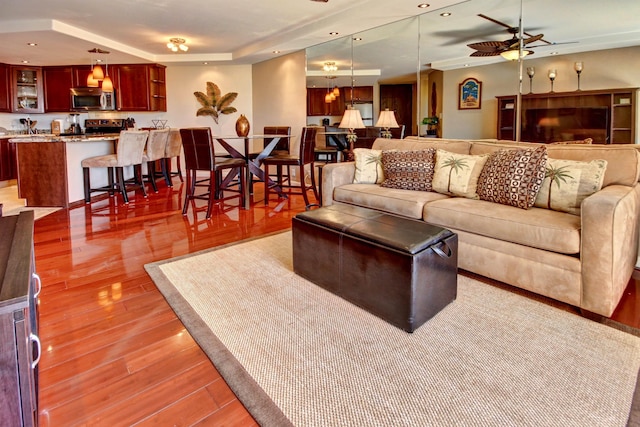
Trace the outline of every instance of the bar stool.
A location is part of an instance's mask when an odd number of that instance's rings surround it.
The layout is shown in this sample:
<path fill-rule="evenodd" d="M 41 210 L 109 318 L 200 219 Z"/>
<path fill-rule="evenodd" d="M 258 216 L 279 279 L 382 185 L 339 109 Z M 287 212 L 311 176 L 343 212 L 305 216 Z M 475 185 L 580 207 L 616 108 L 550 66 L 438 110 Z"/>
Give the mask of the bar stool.
<path fill-rule="evenodd" d="M 214 146 L 210 127 L 188 128 L 180 129 L 180 134 L 184 150 L 187 183 L 185 199 L 182 214 L 187 215 L 189 202 L 197 199 L 208 200 L 206 218 L 210 219 L 214 200 L 221 201 L 227 199 L 220 196 L 223 190 L 220 186 L 223 170 L 236 171 L 240 177 L 240 204 L 243 209 L 248 209 L 249 198 L 246 177 L 246 160 L 242 158 L 221 158 L 215 156 Z M 197 180 L 197 171 L 205 171 L 209 172 L 208 178 Z M 197 186 L 206 186 L 206 193 L 196 194 Z"/>
<path fill-rule="evenodd" d="M 149 136 L 146 144 L 146 148 L 143 154 L 143 161 L 147 166 L 147 174 L 142 177 L 147 178 L 153 188 L 154 192 L 158 192 L 155 177 L 156 179 L 156 161 L 164 159 L 170 132 L 168 128 L 165 129 L 154 129 L 149 131 Z"/>
<path fill-rule="evenodd" d="M 162 172 L 167 186 L 172 187 L 172 176 L 178 176 L 181 182 L 183 182 L 181 167 L 181 162 L 182 140 L 180 134 L 180 130 L 172 128 L 170 131 L 164 157 L 161 164 L 162 168 Z M 171 159 L 176 157 L 176 172 L 171 172 Z"/>
<path fill-rule="evenodd" d="M 319 200 L 315 179 L 315 168 L 314 164 L 315 160 L 315 145 L 316 135 L 318 131 L 318 127 L 303 127 L 299 151 L 298 155 L 284 154 L 269 156 L 262 161 L 265 168 L 265 172 L 268 171 L 269 166 L 276 166 L 278 169 L 277 185 L 288 188 L 298 187 L 290 183 L 284 184 L 284 179 L 282 175 L 282 166 L 299 166 L 300 193 L 290 193 L 293 194 L 302 194 L 305 202 L 305 206 L 310 206 L 307 194 L 308 189 L 312 189 L 317 200 Z M 305 166 L 310 164 L 310 171 L 311 185 L 306 185 L 305 172 Z M 265 206 L 269 201 L 269 194 L 271 186 L 265 183 Z"/>
<path fill-rule="evenodd" d="M 132 165 L 136 176 L 136 185 L 141 187 L 145 199 L 147 196 L 141 174 L 141 165 L 143 161 L 143 152 L 149 133 L 148 131 L 121 131 L 117 144 L 116 150 L 116 154 L 98 156 L 87 158 L 81 161 L 81 165 L 83 169 L 85 203 L 91 203 L 91 192 L 108 192 L 111 197 L 117 192 L 121 193 L 125 204 L 129 203 L 127 192 L 127 186 L 124 177 L 123 168 Z M 108 182 L 107 186 L 95 188 L 91 188 L 90 179 L 90 168 L 107 168 Z M 115 184 L 114 181 L 114 168 L 115 170 Z"/>

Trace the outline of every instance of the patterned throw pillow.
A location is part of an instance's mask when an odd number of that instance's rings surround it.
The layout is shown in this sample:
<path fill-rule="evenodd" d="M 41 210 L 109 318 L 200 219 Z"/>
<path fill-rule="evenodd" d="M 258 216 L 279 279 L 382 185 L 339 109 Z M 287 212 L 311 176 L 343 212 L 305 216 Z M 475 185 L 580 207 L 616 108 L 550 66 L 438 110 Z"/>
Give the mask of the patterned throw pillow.
<path fill-rule="evenodd" d="M 382 164 L 382 151 L 362 148 L 354 148 L 355 168 L 355 174 L 353 183 L 368 184 L 378 184 L 382 182 L 384 178 Z"/>
<path fill-rule="evenodd" d="M 478 178 L 487 160 L 488 156 L 484 155 L 470 155 L 454 153 L 438 149 L 436 155 L 436 163 L 433 184 L 434 191 L 445 194 L 475 199 L 479 199 L 477 191 Z"/>
<path fill-rule="evenodd" d="M 545 145 L 534 149 L 527 149 L 499 150 L 490 155 L 480 176 L 478 183 L 478 192 L 480 199 L 497 203 L 528 209 L 533 206 L 540 188 L 544 179 L 547 160 L 547 153 Z"/>
<path fill-rule="evenodd" d="M 382 187 L 421 191 L 432 191 L 432 183 L 434 171 L 435 155 L 436 151 L 433 147 L 425 150 L 407 151 L 382 151 L 382 164 L 385 178 L 381 185 Z"/>
<path fill-rule="evenodd" d="M 587 197 L 601 189 L 607 164 L 607 160 L 595 160 L 588 162 L 554 159 L 549 158 L 547 163 L 544 181 L 535 201 L 535 206 L 579 215 L 581 202 Z"/>

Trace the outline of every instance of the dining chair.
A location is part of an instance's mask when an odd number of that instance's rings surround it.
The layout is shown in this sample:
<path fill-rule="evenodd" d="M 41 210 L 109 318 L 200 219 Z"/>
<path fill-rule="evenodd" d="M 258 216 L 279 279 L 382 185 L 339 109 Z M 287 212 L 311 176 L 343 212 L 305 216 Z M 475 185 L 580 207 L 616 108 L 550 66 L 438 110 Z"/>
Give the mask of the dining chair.
<path fill-rule="evenodd" d="M 143 161 L 147 166 L 147 174 L 143 175 L 143 179 L 147 178 L 153 189 L 157 193 L 158 191 L 156 183 L 156 162 L 164 158 L 169 137 L 170 132 L 168 128 L 163 129 L 153 129 L 149 131 L 149 135 L 145 149 L 143 153 Z"/>
<path fill-rule="evenodd" d="M 213 139 L 210 127 L 186 128 L 180 129 L 180 133 L 184 154 L 186 174 L 186 194 L 182 214 L 186 215 L 188 210 L 189 202 L 195 203 L 195 199 L 208 200 L 206 218 L 210 219 L 214 200 L 221 201 L 230 199 L 222 197 L 223 189 L 219 187 L 222 180 L 222 171 L 237 172 L 240 178 L 240 190 L 239 194 L 240 204 L 243 209 L 248 209 L 248 189 L 246 181 L 246 160 L 241 158 L 223 158 L 215 156 Z M 207 171 L 209 177 L 198 179 L 197 171 Z M 206 187 L 206 192 L 197 194 L 196 191 L 197 187 Z"/>
<path fill-rule="evenodd" d="M 171 127 L 165 153 L 161 163 L 162 171 L 167 186 L 172 187 L 173 185 L 172 180 L 172 176 L 178 176 L 181 182 L 183 182 L 181 163 L 182 142 L 179 129 Z M 176 158 L 176 171 L 173 173 L 171 166 L 171 162 L 173 158 Z"/>
<path fill-rule="evenodd" d="M 288 193 L 291 194 L 302 194 L 305 202 L 306 207 L 310 205 L 307 194 L 308 190 L 312 189 L 317 200 L 319 200 L 315 179 L 315 168 L 314 164 L 315 160 L 315 145 L 316 135 L 318 131 L 318 127 L 303 127 L 300 141 L 299 152 L 297 155 L 287 154 L 279 154 L 266 157 L 263 162 L 266 172 L 270 166 L 276 166 L 279 171 L 274 184 L 265 183 L 265 206 L 269 201 L 269 194 L 272 187 L 277 185 L 283 188 L 293 188 L 299 186 L 290 181 L 286 181 L 282 174 L 282 166 L 299 166 L 299 172 L 298 179 L 299 181 L 300 193 Z M 310 165 L 310 175 L 311 185 L 306 184 L 305 166 Z"/>
<path fill-rule="evenodd" d="M 284 136 L 278 142 L 275 147 L 271 152 L 271 155 L 288 155 L 290 152 L 291 126 L 263 126 L 263 135 L 280 135 Z M 263 149 L 267 147 L 274 139 L 268 137 L 263 139 Z M 255 160 L 261 152 L 253 152 L 248 155 L 250 160 Z M 249 184 L 251 193 L 253 194 L 253 175 L 251 175 L 251 180 Z M 289 180 L 290 171 L 287 167 L 287 174 L 282 176 Z M 269 174 L 268 170 L 264 171 Z M 271 175 L 275 177 L 277 175 Z"/>
<path fill-rule="evenodd" d="M 129 203 L 127 192 L 130 187 L 140 187 L 146 199 L 147 195 L 141 172 L 141 167 L 143 160 L 143 152 L 149 135 L 148 131 L 124 130 L 120 132 L 116 148 L 116 154 L 111 154 L 91 157 L 82 160 L 81 165 L 83 170 L 85 203 L 91 203 L 91 192 L 108 192 L 111 197 L 117 192 L 121 193 L 125 204 Z M 90 179 L 90 168 L 107 168 L 107 173 L 108 185 L 103 187 L 91 188 Z M 124 167 L 132 166 L 135 180 L 131 186 L 124 178 Z M 114 180 L 114 169 L 115 171 L 115 183 Z"/>

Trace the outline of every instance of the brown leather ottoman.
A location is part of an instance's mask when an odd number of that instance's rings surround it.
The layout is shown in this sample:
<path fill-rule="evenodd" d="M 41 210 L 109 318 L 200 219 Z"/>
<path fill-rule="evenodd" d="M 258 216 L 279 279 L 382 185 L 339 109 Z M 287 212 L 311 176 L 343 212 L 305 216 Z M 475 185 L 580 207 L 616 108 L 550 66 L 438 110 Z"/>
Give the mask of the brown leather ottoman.
<path fill-rule="evenodd" d="M 400 217 L 369 209 L 347 205 L 333 205 L 298 214 L 293 219 L 293 264 L 295 273 L 372 313 L 407 332 L 412 332 L 455 299 L 457 292 L 457 235 L 451 231 L 419 221 Z"/>

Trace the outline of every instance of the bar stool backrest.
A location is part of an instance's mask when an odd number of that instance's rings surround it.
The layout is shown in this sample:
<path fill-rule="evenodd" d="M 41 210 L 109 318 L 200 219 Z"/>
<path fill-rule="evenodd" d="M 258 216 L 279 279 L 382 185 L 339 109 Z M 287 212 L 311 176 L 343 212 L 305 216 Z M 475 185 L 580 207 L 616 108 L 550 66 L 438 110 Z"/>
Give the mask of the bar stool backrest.
<path fill-rule="evenodd" d="M 150 132 L 146 131 L 125 130 L 120 132 L 119 140 L 118 140 L 116 152 L 117 160 L 117 166 L 120 167 L 142 164 L 143 152 Z"/>
<path fill-rule="evenodd" d="M 180 156 L 181 152 L 182 142 L 180 134 L 180 129 L 174 128 L 170 129 L 169 138 L 166 148 L 164 157 L 169 158 Z"/>
<path fill-rule="evenodd" d="M 316 136 L 318 131 L 318 127 L 302 127 L 302 133 L 300 143 L 300 159 L 303 164 L 307 164 L 315 162 L 315 146 Z"/>
<path fill-rule="evenodd" d="M 280 135 L 291 136 L 291 126 L 266 126 L 262 129 L 265 135 Z M 284 151 L 288 153 L 290 152 L 290 138 L 281 138 L 277 144 L 273 151 Z M 264 138 L 264 147 L 267 147 L 272 140 L 272 138 Z"/>
<path fill-rule="evenodd" d="M 184 154 L 186 168 L 190 170 L 206 170 L 210 171 L 215 169 L 215 159 L 214 146 L 210 127 L 202 127 L 200 128 L 186 128 L 180 129 L 180 133 Z"/>
<path fill-rule="evenodd" d="M 169 134 L 169 128 L 165 129 L 154 129 L 149 131 L 149 135 L 146 146 L 146 151 L 147 157 L 149 161 L 153 161 L 158 160 L 164 157 L 168 140 Z"/>

